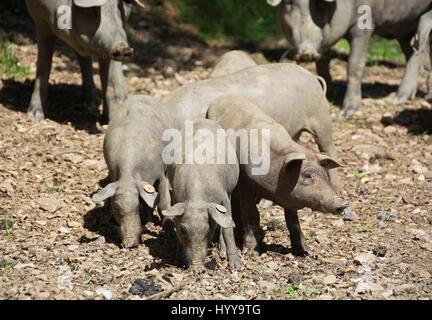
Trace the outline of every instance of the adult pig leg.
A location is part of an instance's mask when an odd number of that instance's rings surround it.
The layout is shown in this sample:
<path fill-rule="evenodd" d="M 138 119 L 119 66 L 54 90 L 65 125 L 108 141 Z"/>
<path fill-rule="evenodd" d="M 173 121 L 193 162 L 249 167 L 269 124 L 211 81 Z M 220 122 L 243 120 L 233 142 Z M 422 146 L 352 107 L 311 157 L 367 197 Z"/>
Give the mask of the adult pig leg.
<path fill-rule="evenodd" d="M 37 69 L 35 83 L 29 106 L 27 109 L 27 119 L 33 119 L 37 122 L 44 118 L 44 108 L 46 111 L 46 103 L 48 87 L 49 74 L 51 69 L 52 57 L 54 49 L 55 39 L 50 30 L 43 25 L 40 24 L 36 25 L 38 53 L 37 64 Z"/>
<path fill-rule="evenodd" d="M 347 90 L 344 97 L 343 106 L 342 110 L 339 115 L 344 115 L 349 118 L 353 113 L 361 107 L 361 84 L 368 51 L 368 47 L 373 30 L 374 29 L 359 29 L 356 25 L 351 32 L 351 39 L 350 43 L 351 51 L 348 63 L 348 69 Z"/>
<path fill-rule="evenodd" d="M 78 60 L 80 65 L 82 76 L 83 91 L 84 99 L 85 106 L 89 112 L 93 113 L 97 113 L 98 102 L 97 99 L 97 91 L 94 83 L 93 76 L 92 57 L 84 57 L 77 54 Z"/>
<path fill-rule="evenodd" d="M 421 55 L 420 52 L 415 52 L 410 43 L 411 38 L 409 37 L 398 39 L 407 62 L 406 64 L 404 76 L 398 90 L 397 96 L 400 102 L 403 103 L 410 99 L 414 99 L 417 89 L 417 84 L 418 72 L 421 59 Z"/>
<path fill-rule="evenodd" d="M 285 209 L 284 210 L 286 223 L 290 234 L 291 246 L 293 254 L 299 256 L 303 256 L 307 255 L 307 250 L 306 241 L 303 235 L 300 225 L 298 217 L 297 210 Z"/>
<path fill-rule="evenodd" d="M 331 62 L 330 52 L 326 52 L 328 53 L 323 54 L 320 59 L 316 61 L 316 67 L 318 75 L 320 75 L 326 82 L 327 86 L 327 90 L 326 95 L 329 100 L 333 100 L 337 97 L 334 96 L 334 88 L 333 83 L 330 72 L 330 60 Z"/>
<path fill-rule="evenodd" d="M 108 120 L 108 122 L 112 120 L 116 113 L 120 111 L 119 108 L 122 102 L 127 99 L 128 95 L 128 91 L 121 67 L 123 66 L 121 62 L 108 59 L 100 58 L 99 61 L 101 81 L 102 86 L 103 108 L 103 119 L 104 121 Z"/>
<path fill-rule="evenodd" d="M 263 238 L 263 232 L 260 228 L 260 218 L 258 210 L 256 206 L 256 198 L 254 194 L 251 190 L 245 188 L 246 192 L 242 193 L 241 198 L 241 213 L 243 224 L 243 244 L 244 248 L 248 249 L 250 254 L 255 254 L 259 253 L 259 247 L 260 243 Z"/>

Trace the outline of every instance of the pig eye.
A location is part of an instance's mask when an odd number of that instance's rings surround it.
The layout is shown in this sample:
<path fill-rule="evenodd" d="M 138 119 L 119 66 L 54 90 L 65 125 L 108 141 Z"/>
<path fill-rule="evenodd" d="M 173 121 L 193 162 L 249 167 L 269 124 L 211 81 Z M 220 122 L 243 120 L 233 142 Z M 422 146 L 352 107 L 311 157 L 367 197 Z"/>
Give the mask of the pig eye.
<path fill-rule="evenodd" d="M 302 173 L 303 178 L 306 179 L 311 180 L 313 177 L 313 173 L 309 171 L 306 171 Z"/>
<path fill-rule="evenodd" d="M 121 210 L 121 207 L 116 201 L 113 205 L 113 211 L 118 212 L 122 211 Z"/>
<path fill-rule="evenodd" d="M 180 224 L 179 226 L 179 230 L 182 235 L 187 235 L 189 231 L 189 227 L 185 224 Z"/>

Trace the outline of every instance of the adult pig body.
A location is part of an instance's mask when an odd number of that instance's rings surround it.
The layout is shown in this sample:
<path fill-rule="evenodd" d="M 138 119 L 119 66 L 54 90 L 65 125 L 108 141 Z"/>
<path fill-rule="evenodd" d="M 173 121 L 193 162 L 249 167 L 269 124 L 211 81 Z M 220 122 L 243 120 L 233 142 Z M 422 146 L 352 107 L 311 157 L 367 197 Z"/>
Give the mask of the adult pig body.
<path fill-rule="evenodd" d="M 116 118 L 109 124 L 104 140 L 104 155 L 109 171 L 110 183 L 101 191 L 93 196 L 93 200 L 97 202 L 110 198 L 114 215 L 120 226 L 123 246 L 128 247 L 135 247 L 139 242 L 141 223 L 139 213 L 139 197 L 143 198 L 152 212 L 154 205 L 158 206 L 159 211 L 164 210 L 170 207 L 169 183 L 165 175 L 166 166 L 162 160 L 162 154 L 163 146 L 162 137 L 164 130 L 172 126 L 168 121 L 168 117 L 159 110 L 159 103 L 149 96 L 137 95 L 127 99 L 122 106 L 125 113 L 122 117 Z"/>
<path fill-rule="evenodd" d="M 212 239 L 217 225 L 221 226 L 221 241 L 226 247 L 226 252 L 230 265 L 236 267 L 240 267 L 240 261 L 238 256 L 233 232 L 230 197 L 237 183 L 239 174 L 239 167 L 234 148 L 227 139 L 223 145 L 216 142 L 217 130 L 223 129 L 213 121 L 206 119 L 199 119 L 191 122 L 190 134 L 186 129 L 182 131 L 182 154 L 182 162 L 168 165 L 168 176 L 172 186 L 172 192 L 173 206 L 169 209 L 162 212 L 165 216 L 174 218 L 178 240 L 178 258 L 183 257 L 186 265 L 192 267 L 202 265 L 206 257 L 208 242 Z M 192 153 L 199 148 L 207 147 L 208 152 L 213 151 L 213 156 L 206 159 L 201 159 L 194 157 L 193 163 L 187 163 L 186 145 L 190 142 L 186 139 L 193 139 L 193 148 Z M 197 139 L 196 135 L 207 135 L 213 138 L 206 140 Z M 235 156 L 229 163 L 226 157 L 229 153 Z"/>
<path fill-rule="evenodd" d="M 210 103 L 223 95 L 236 94 L 242 95 L 248 98 L 284 127 L 295 140 L 299 138 L 302 131 L 307 131 L 312 134 L 320 150 L 337 159 L 337 152 L 332 140 L 332 124 L 328 105 L 323 88 L 315 75 L 298 65 L 285 63 L 254 66 L 226 75 L 187 84 L 176 89 L 162 101 L 161 107 L 168 110 L 173 119 L 176 128 L 182 129 L 186 120 L 205 118 Z M 331 182 L 340 189 L 340 183 L 335 171 L 329 171 Z"/>
<path fill-rule="evenodd" d="M 317 60 L 317 72 L 325 79 L 329 87 L 329 97 L 333 91 L 329 67 L 331 47 L 342 38 L 346 38 L 350 43 L 351 50 L 348 65 L 348 77 L 347 90 L 344 97 L 342 113 L 349 116 L 361 106 L 361 82 L 367 57 L 369 43 L 372 35 L 376 34 L 388 38 L 394 38 L 398 40 L 405 55 L 407 62 L 405 73 L 398 91 L 398 97 L 403 101 L 415 95 L 417 88 L 418 71 L 421 55 L 415 52 L 410 43 L 417 30 L 421 17 L 431 12 L 432 6 L 432 0 L 279 0 L 266 0 L 271 6 L 278 6 L 277 20 L 283 33 L 297 52 L 296 59 L 301 60 Z"/>
<path fill-rule="evenodd" d="M 217 62 L 210 76 L 211 78 L 229 74 L 234 73 L 240 70 L 253 66 L 258 65 L 246 52 L 239 50 L 232 50 L 222 55 Z"/>
<path fill-rule="evenodd" d="M 114 108 L 118 107 L 127 97 L 128 93 L 121 69 L 121 61 L 130 56 L 133 51 L 128 44 L 124 24 L 130 13 L 131 5 L 122 0 L 26 0 L 27 8 L 35 23 L 38 43 L 38 50 L 37 71 L 34 89 L 27 112 L 27 117 L 40 121 L 44 116 L 44 109 L 46 110 L 47 89 L 55 41 L 59 40 L 76 52 L 82 73 L 85 105 L 92 111 L 97 110 L 97 92 L 93 80 L 92 57 L 97 57 L 99 61 L 102 90 L 102 95 L 104 106 L 104 117 L 112 119 L 115 112 Z"/>
<path fill-rule="evenodd" d="M 257 199 L 264 198 L 273 201 L 284 208 L 286 221 L 290 234 L 293 252 L 300 255 L 305 254 L 306 247 L 296 211 L 306 206 L 316 210 L 339 214 L 347 207 L 348 202 L 339 197 L 329 182 L 325 169 L 340 166 L 338 162 L 330 157 L 310 150 L 294 142 L 286 130 L 250 100 L 244 97 L 236 95 L 228 95 L 217 99 L 212 103 L 208 111 L 208 118 L 214 120 L 224 129 L 245 130 L 249 133 L 253 130 L 258 130 L 259 134 L 263 135 L 265 130 L 269 130 L 269 141 L 265 149 L 266 143 L 262 141 L 259 151 L 259 142 L 252 145 L 252 138 L 249 147 L 249 161 L 240 161 L 240 179 L 233 197 L 233 215 L 240 213 L 241 219 L 236 219 L 236 226 L 243 225 L 243 235 L 244 245 L 249 249 L 256 249 L 262 236 L 259 226 L 260 219 L 256 205 Z M 254 166 L 251 162 L 252 152 L 255 147 L 255 153 L 260 153 L 269 157 L 270 161 L 268 172 L 261 174 L 254 174 Z M 237 142 L 236 151 L 239 159 L 244 158 L 241 147 Z"/>

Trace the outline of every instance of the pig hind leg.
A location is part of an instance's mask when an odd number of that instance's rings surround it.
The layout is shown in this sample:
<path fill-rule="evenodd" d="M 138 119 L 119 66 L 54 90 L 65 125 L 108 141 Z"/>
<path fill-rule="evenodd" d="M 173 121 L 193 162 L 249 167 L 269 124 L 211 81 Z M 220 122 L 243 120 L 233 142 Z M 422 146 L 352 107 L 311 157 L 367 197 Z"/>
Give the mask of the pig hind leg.
<path fill-rule="evenodd" d="M 84 57 L 77 54 L 78 60 L 80 65 L 82 76 L 83 93 L 84 97 L 84 103 L 87 110 L 91 113 L 96 114 L 98 107 L 97 91 L 94 83 L 93 76 L 92 57 Z"/>
<path fill-rule="evenodd" d="M 417 81 L 419 69 L 421 58 L 421 54 L 415 53 L 410 43 L 411 37 L 406 37 L 398 39 L 407 62 L 403 79 L 399 87 L 397 95 L 398 99 L 402 103 L 410 99 L 414 99 L 417 89 Z"/>
<path fill-rule="evenodd" d="M 34 88 L 27 111 L 27 119 L 33 119 L 38 122 L 44 118 L 44 113 L 47 97 L 49 76 L 51 68 L 52 58 L 55 42 L 55 37 L 48 28 L 46 28 L 42 25 L 36 25 L 38 49 L 37 70 Z"/>

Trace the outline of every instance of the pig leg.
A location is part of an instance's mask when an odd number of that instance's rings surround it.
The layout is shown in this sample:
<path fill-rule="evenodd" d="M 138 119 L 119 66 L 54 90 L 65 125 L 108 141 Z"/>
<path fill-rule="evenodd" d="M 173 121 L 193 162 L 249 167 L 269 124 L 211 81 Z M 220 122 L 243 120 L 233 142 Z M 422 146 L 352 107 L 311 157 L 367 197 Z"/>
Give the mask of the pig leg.
<path fill-rule="evenodd" d="M 352 31 L 350 45 L 351 51 L 348 63 L 348 74 L 347 89 L 344 98 L 342 111 L 340 112 L 339 116 L 344 115 L 349 117 L 357 110 L 361 107 L 361 83 L 366 62 L 369 43 L 373 30 L 363 29 L 365 30 L 358 29 L 356 25 Z"/>
<path fill-rule="evenodd" d="M 91 113 L 97 113 L 98 102 L 97 101 L 97 91 L 93 80 L 93 76 L 92 57 L 84 57 L 77 54 L 78 60 L 81 68 L 84 98 L 85 108 Z"/>
<path fill-rule="evenodd" d="M 418 72 L 421 59 L 421 53 L 415 53 L 410 43 L 411 38 L 402 38 L 398 39 L 407 62 L 405 69 L 405 73 L 401 84 L 398 90 L 397 96 L 400 102 L 403 103 L 410 99 L 414 99 L 417 89 L 417 84 Z"/>
<path fill-rule="evenodd" d="M 165 217 L 162 213 L 162 210 L 165 210 L 171 207 L 171 198 L 169 190 L 169 185 L 168 180 L 164 175 L 160 180 L 158 185 L 159 199 L 157 207 L 158 213 L 161 218 L 162 226 L 165 232 L 166 232 L 174 237 L 176 236 L 176 232 L 175 232 L 173 219 L 169 217 Z"/>
<path fill-rule="evenodd" d="M 51 68 L 52 58 L 53 52 L 54 50 L 55 38 L 48 29 L 41 25 L 36 25 L 38 50 L 37 69 L 34 88 L 29 105 L 27 109 L 27 119 L 33 119 L 37 122 L 44 118 L 44 113 L 43 109 L 45 108 L 46 104 L 49 76 Z"/>
<path fill-rule="evenodd" d="M 286 223 L 290 234 L 291 246 L 293 254 L 299 256 L 303 256 L 307 255 L 307 250 L 306 241 L 303 235 L 300 225 L 298 217 L 297 210 L 289 209 L 284 209 Z"/>
<path fill-rule="evenodd" d="M 228 227 L 230 228 L 222 228 L 221 233 L 223 237 L 223 245 L 225 248 L 228 259 L 230 266 L 239 269 L 241 265 L 240 263 L 240 259 L 237 252 L 237 248 L 235 242 L 233 227 Z M 231 209 L 231 203 L 229 198 L 227 194 L 226 196 L 222 203 L 225 207 L 227 210 L 227 212 L 232 212 Z"/>
<path fill-rule="evenodd" d="M 316 63 L 317 74 L 324 78 L 327 84 L 327 91 L 326 93 L 327 99 L 331 100 L 335 99 L 334 94 L 334 87 L 329 68 L 330 62 L 331 61 L 330 52 L 324 53 Z"/>
<path fill-rule="evenodd" d="M 258 254 L 259 248 L 260 243 L 263 238 L 263 233 L 260 227 L 260 218 L 258 210 L 256 206 L 256 199 L 254 195 L 251 190 L 248 190 L 242 194 L 241 199 L 243 225 L 244 229 L 243 240 L 243 244 L 244 248 L 248 249 L 249 253 L 254 254 Z"/>
<path fill-rule="evenodd" d="M 100 58 L 99 60 L 101 80 L 102 87 L 103 107 L 103 121 L 111 121 L 114 117 L 118 110 L 122 102 L 128 98 L 128 92 L 125 80 L 121 69 L 122 63 L 118 61 L 107 59 Z"/>

